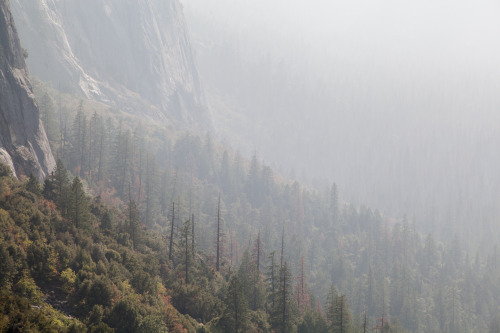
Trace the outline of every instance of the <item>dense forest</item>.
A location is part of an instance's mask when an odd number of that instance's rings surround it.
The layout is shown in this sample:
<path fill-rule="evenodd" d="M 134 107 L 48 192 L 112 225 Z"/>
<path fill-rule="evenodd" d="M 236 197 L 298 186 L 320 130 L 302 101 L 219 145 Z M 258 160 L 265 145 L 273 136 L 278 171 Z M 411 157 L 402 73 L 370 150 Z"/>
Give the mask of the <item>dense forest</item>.
<path fill-rule="evenodd" d="M 411 218 L 397 220 L 366 207 L 357 207 L 343 200 L 335 183 L 324 193 L 284 178 L 260 160 L 256 152 L 250 162 L 239 154 L 216 143 L 208 133 L 189 133 L 154 125 L 93 102 L 78 101 L 37 82 L 35 90 L 48 137 L 58 162 L 55 171 L 40 184 L 35 177 L 17 180 L 4 165 L 0 169 L 0 332 L 315 332 L 500 332 L 499 307 L 500 254 L 494 245 L 488 253 L 469 253 L 457 237 L 443 244 L 430 234 L 422 235 Z"/>

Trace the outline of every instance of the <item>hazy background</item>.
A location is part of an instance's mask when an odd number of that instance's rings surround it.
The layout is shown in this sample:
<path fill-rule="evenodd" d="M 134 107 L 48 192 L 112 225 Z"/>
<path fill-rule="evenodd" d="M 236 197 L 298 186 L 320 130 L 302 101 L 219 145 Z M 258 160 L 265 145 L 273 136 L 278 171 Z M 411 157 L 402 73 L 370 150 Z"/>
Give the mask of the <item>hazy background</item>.
<path fill-rule="evenodd" d="M 377 208 L 392 216 L 414 218 L 419 230 L 447 237 L 458 236 L 473 245 L 480 241 L 496 241 L 500 223 L 500 170 L 499 166 L 500 136 L 500 2 L 484 0 L 474 1 L 390 1 L 297 1 L 183 0 L 184 9 L 193 38 L 198 66 L 219 134 L 225 140 L 248 155 L 256 151 L 259 157 L 288 175 L 325 189 L 333 182 L 338 183 L 344 200 Z"/>

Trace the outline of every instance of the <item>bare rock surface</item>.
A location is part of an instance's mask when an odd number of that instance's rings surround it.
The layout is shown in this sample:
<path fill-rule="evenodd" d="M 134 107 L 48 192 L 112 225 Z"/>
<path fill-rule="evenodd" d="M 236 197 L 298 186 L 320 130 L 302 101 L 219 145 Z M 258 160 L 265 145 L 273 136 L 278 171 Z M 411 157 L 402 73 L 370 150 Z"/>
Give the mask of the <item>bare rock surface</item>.
<path fill-rule="evenodd" d="M 65 92 L 78 93 L 88 98 L 114 105 L 131 113 L 142 115 L 157 120 L 169 120 L 176 124 L 209 126 L 211 121 L 200 84 L 181 4 L 175 0 L 11 0 L 22 43 L 32 56 L 28 57 L 28 65 L 32 73 L 43 80 L 52 82 L 54 86 Z"/>
<path fill-rule="evenodd" d="M 0 161 L 10 166 L 16 176 L 33 174 L 41 179 L 54 169 L 55 163 L 46 135 L 39 117 L 39 112 L 30 83 L 24 57 L 24 52 L 20 44 L 15 24 L 9 8 L 9 0 L 1 0 L 0 5 Z"/>

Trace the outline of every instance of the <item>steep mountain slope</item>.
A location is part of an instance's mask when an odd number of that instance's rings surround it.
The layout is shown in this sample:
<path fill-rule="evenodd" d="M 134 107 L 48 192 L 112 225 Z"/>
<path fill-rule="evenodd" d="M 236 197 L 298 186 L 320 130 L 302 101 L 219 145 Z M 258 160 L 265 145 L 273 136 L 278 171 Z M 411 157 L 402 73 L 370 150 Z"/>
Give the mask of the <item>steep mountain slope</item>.
<path fill-rule="evenodd" d="M 115 105 L 130 112 L 148 116 L 156 120 L 170 120 L 178 124 L 194 124 L 209 125 L 210 120 L 201 89 L 181 6 L 178 0 L 111 0 L 97 1 L 13 0 L 14 16 L 20 27 L 20 36 L 27 50 L 36 55 L 27 61 L 33 74 L 66 92 L 79 93 L 87 97 Z"/>
<path fill-rule="evenodd" d="M 0 2 L 0 161 L 10 166 L 17 175 L 33 173 L 39 178 L 46 176 L 56 166 L 45 132 L 39 119 L 39 114 L 30 83 L 22 49 L 17 34 L 16 28 L 9 7 L 9 0 Z"/>

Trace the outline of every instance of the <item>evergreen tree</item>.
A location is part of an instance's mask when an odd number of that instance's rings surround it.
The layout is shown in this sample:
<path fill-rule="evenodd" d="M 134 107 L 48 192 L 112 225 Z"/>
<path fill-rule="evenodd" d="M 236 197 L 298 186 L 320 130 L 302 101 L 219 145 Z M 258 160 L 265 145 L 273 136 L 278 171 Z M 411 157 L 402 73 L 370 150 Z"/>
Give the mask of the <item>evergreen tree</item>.
<path fill-rule="evenodd" d="M 109 232 L 113 227 L 113 217 L 111 212 L 107 210 L 103 215 L 101 221 L 101 227 L 104 231 Z"/>
<path fill-rule="evenodd" d="M 333 311 L 333 317 L 331 323 L 331 327 L 330 331 L 333 333 L 349 333 L 351 325 L 351 317 L 347 299 L 345 295 L 341 295 L 336 297 L 334 306 Z"/>
<path fill-rule="evenodd" d="M 220 272 L 221 248 L 221 229 L 220 208 L 220 193 L 219 196 L 217 210 L 217 220 L 216 241 L 216 270 Z"/>
<path fill-rule="evenodd" d="M 155 159 L 150 157 L 148 152 L 146 159 L 146 165 L 145 196 L 145 223 L 149 226 L 153 226 L 153 218 L 157 212 L 157 198 L 158 198 L 156 185 L 158 182 L 156 173 L 157 167 Z"/>
<path fill-rule="evenodd" d="M 203 179 L 213 180 L 215 175 L 214 150 L 213 142 L 209 133 L 206 134 L 204 145 L 200 151 L 199 166 L 199 176 Z"/>
<path fill-rule="evenodd" d="M 338 293 L 336 287 L 332 284 L 328 292 L 326 300 L 327 309 L 326 312 L 326 317 L 330 325 L 330 329 L 332 327 L 332 323 L 333 323 L 335 319 L 336 303 L 338 297 Z"/>
<path fill-rule="evenodd" d="M 11 177 L 12 175 L 12 171 L 9 166 L 5 164 L 0 162 L 0 178 L 3 177 Z"/>
<path fill-rule="evenodd" d="M 113 158 L 113 162 L 111 166 L 113 178 L 112 179 L 114 185 L 117 190 L 119 196 L 124 200 L 127 196 L 126 188 L 127 184 L 133 184 L 131 181 L 131 167 L 133 164 L 133 143 L 131 134 L 129 130 L 123 132 L 120 128 L 119 128 L 114 145 Z"/>
<path fill-rule="evenodd" d="M 190 268 L 192 261 L 192 256 L 193 256 L 191 240 L 192 236 L 191 229 L 192 229 L 191 220 L 186 220 L 183 224 L 180 233 L 180 238 L 179 247 L 181 251 L 181 257 L 179 261 L 184 264 L 185 278 L 185 284 L 189 283 L 190 272 Z"/>
<path fill-rule="evenodd" d="M 263 255 L 263 247 L 260 236 L 260 232 L 259 231 L 255 244 L 254 248 L 252 252 L 252 262 L 251 269 L 252 283 L 253 287 L 252 289 L 251 306 L 252 310 L 256 310 L 264 307 L 265 301 L 265 287 L 264 283 L 260 269 L 261 263 L 261 259 Z"/>
<path fill-rule="evenodd" d="M 500 333 L 500 321 L 498 316 L 496 315 L 491 321 L 489 325 L 489 329 L 488 333 Z"/>
<path fill-rule="evenodd" d="M 296 297 L 297 305 L 301 314 L 305 313 L 306 309 L 310 308 L 310 302 L 309 295 L 307 291 L 306 277 L 304 267 L 304 258 L 302 255 L 299 265 L 299 274 L 297 277 L 297 283 L 295 289 L 295 293 Z"/>
<path fill-rule="evenodd" d="M 251 256 L 247 248 L 243 254 L 239 268 L 237 274 L 240 282 L 241 282 L 246 299 L 249 300 L 251 310 L 256 310 L 263 309 L 265 304 L 266 292 L 266 287 L 263 280 L 261 275 L 256 268 L 256 264 L 254 259 Z"/>
<path fill-rule="evenodd" d="M 327 324 L 325 320 L 320 313 L 313 311 L 309 309 L 305 314 L 301 323 L 298 325 L 297 330 L 298 333 L 328 333 L 328 329 Z"/>
<path fill-rule="evenodd" d="M 59 128 L 56 117 L 55 112 L 55 107 L 54 102 L 52 98 L 48 93 L 44 93 L 40 99 L 38 99 L 38 104 L 40 111 L 41 117 L 47 137 L 52 147 L 57 143 L 60 137 Z"/>
<path fill-rule="evenodd" d="M 226 149 L 223 154 L 221 165 L 221 168 L 219 173 L 220 177 L 220 185 L 222 188 L 225 194 L 231 197 L 232 197 L 233 193 L 233 179 L 231 166 L 228 153 Z"/>
<path fill-rule="evenodd" d="M 35 177 L 31 172 L 27 183 L 26 184 L 26 189 L 31 192 L 38 196 L 41 195 L 41 188 L 39 183 L 36 177 Z"/>
<path fill-rule="evenodd" d="M 95 111 L 92 117 L 89 122 L 89 138 L 88 161 L 89 181 L 95 180 L 100 181 L 103 177 L 103 172 L 105 163 L 106 155 L 106 141 L 107 135 L 103 119 Z"/>
<path fill-rule="evenodd" d="M 240 265 L 237 274 L 243 290 L 246 299 L 253 300 L 253 290 L 254 290 L 253 286 L 255 267 L 252 262 L 250 254 L 248 250 L 249 249 L 245 249 L 242 256 Z"/>
<path fill-rule="evenodd" d="M 279 270 L 279 266 L 277 262 L 276 253 L 277 252 L 273 251 L 267 257 L 268 264 L 266 270 L 267 293 L 268 297 L 268 309 L 274 309 L 277 291 L 277 287 Z"/>
<path fill-rule="evenodd" d="M 68 205 L 68 217 L 74 224 L 78 228 L 83 227 L 87 227 L 90 220 L 90 216 L 87 199 L 81 182 L 79 177 L 75 177 L 72 184 L 70 194 Z"/>
<path fill-rule="evenodd" d="M 225 309 L 221 318 L 219 324 L 223 332 L 248 332 L 250 327 L 249 318 L 249 311 L 247 302 L 243 291 L 243 287 L 237 276 L 233 276 L 231 279 L 224 299 Z"/>
<path fill-rule="evenodd" d="M 174 236 L 175 218 L 175 202 L 173 202 L 172 205 L 171 227 L 170 230 L 169 249 L 169 260 L 172 260 L 173 256 L 173 248 Z"/>
<path fill-rule="evenodd" d="M 279 283 L 276 297 L 275 306 L 272 311 L 271 316 L 271 323 L 276 332 L 283 333 L 292 332 L 295 327 L 295 320 L 297 317 L 297 309 L 293 297 L 292 277 L 287 262 L 284 263 L 279 272 Z"/>
<path fill-rule="evenodd" d="M 335 224 L 339 223 L 340 221 L 339 200 L 338 189 L 336 184 L 335 182 L 332 186 L 330 193 L 330 210 L 332 218 L 332 222 Z"/>
<path fill-rule="evenodd" d="M 269 201 L 275 189 L 274 175 L 272 170 L 270 166 L 265 166 L 262 169 L 261 187 L 262 185 L 261 192 L 260 192 L 262 197 L 268 199 Z"/>
<path fill-rule="evenodd" d="M 261 168 L 259 163 L 257 159 L 257 155 L 258 154 L 254 153 L 251 162 L 245 186 L 245 191 L 247 195 L 249 202 L 255 207 L 260 207 L 262 200 L 260 195 L 261 173 Z"/>
<path fill-rule="evenodd" d="M 447 289 L 447 293 L 445 299 L 446 302 L 445 306 L 448 317 L 447 324 L 447 332 L 461 332 L 463 315 L 462 313 L 461 298 L 460 291 L 458 287 L 454 281 Z"/>
<path fill-rule="evenodd" d="M 137 247 L 141 238 L 141 230 L 140 228 L 141 224 L 138 210 L 135 201 L 129 196 L 128 219 L 128 226 L 130 238 L 132 242 L 133 250 L 137 249 Z"/>
<path fill-rule="evenodd" d="M 56 162 L 56 168 L 54 172 L 45 179 L 44 183 L 43 194 L 45 198 L 54 202 L 64 216 L 67 212 L 68 200 L 68 194 L 70 190 L 69 185 L 69 180 L 67 171 L 64 165 L 60 159 Z"/>
<path fill-rule="evenodd" d="M 87 146 L 88 141 L 87 124 L 87 119 L 83 111 L 83 101 L 80 102 L 78 109 L 73 122 L 71 142 L 72 146 L 72 162 L 70 166 L 70 170 L 77 170 L 76 174 L 81 177 L 83 176 L 84 172 L 87 168 L 88 144 Z"/>
<path fill-rule="evenodd" d="M 191 254 L 193 258 L 195 255 L 195 219 L 194 214 L 191 214 Z"/>

